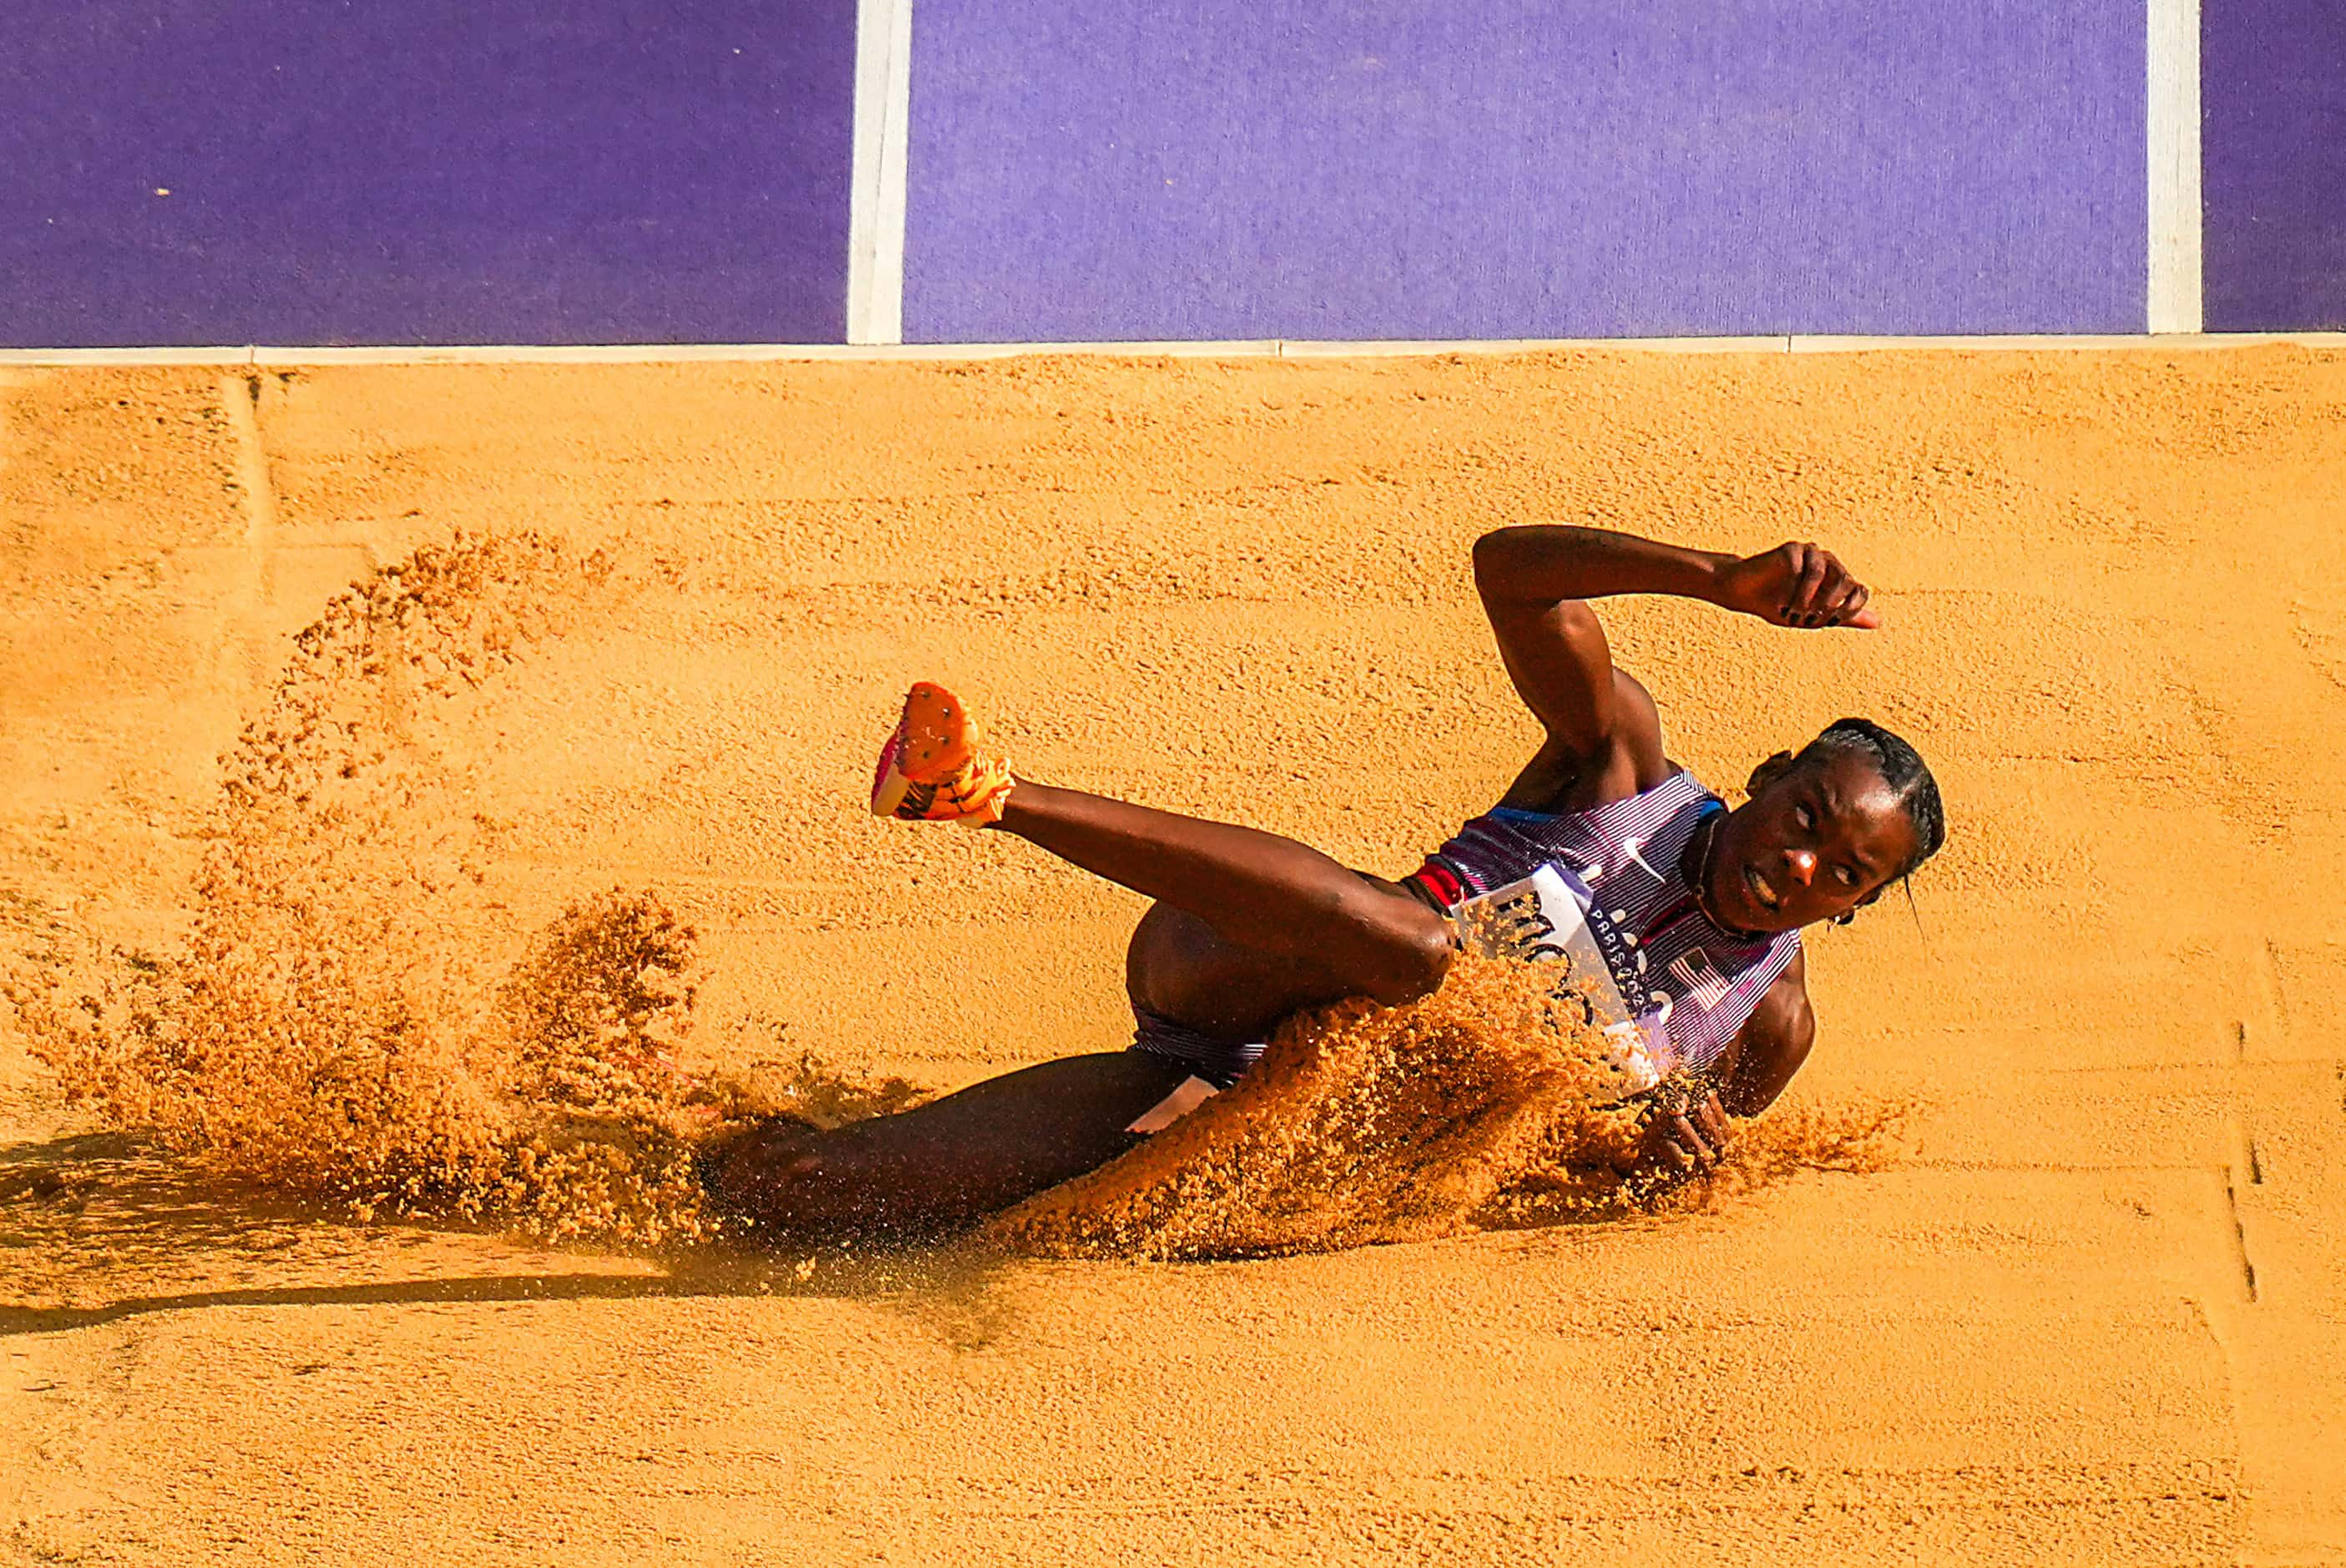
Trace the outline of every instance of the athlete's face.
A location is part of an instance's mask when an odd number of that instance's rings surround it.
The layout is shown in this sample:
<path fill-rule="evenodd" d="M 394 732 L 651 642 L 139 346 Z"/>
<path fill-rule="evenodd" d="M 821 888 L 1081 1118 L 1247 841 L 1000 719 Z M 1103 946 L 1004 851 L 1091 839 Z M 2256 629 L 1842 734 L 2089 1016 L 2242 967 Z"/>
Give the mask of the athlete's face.
<path fill-rule="evenodd" d="M 1832 748 L 1780 772 L 1720 823 L 1707 896 L 1712 913 L 1731 925 L 1756 932 L 1780 932 L 1825 921 L 1871 901 L 1918 848 L 1914 827 L 1868 754 L 1851 748 Z"/>

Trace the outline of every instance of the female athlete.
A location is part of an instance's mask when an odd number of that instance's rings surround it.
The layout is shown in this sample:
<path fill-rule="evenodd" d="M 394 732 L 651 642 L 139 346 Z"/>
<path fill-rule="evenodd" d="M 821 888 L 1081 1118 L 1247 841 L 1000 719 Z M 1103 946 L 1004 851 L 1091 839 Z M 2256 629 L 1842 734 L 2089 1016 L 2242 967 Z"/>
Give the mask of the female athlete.
<path fill-rule="evenodd" d="M 1006 832 L 1153 900 L 1127 948 L 1127 988 L 1137 1023 L 1132 1048 L 1055 1060 L 988 1080 L 906 1112 L 820 1132 L 779 1124 L 746 1136 L 713 1159 L 709 1184 L 720 1208 L 790 1235 L 904 1238 L 945 1235 L 1117 1156 L 1246 1072 L 1282 1019 L 1300 1010 L 1357 995 L 1400 1006 L 1438 988 L 1458 948 L 1461 908 L 1545 869 L 1570 888 L 1615 988 L 1659 1054 L 1707 1090 L 1682 1111 L 1656 1103 L 1637 1173 L 1668 1179 L 1709 1169 L 1727 1144 L 1729 1116 L 1752 1116 L 1776 1098 L 1810 1053 L 1815 1032 L 1799 931 L 1821 921 L 1845 921 L 1941 848 L 1945 828 L 1937 784 L 1911 745 L 1867 720 L 1844 719 L 1754 769 L 1746 803 L 1732 810 L 1666 757 L 1657 707 L 1644 686 L 1615 665 L 1591 600 L 1633 593 L 1692 597 L 1791 628 L 1874 628 L 1867 589 L 1826 549 L 1797 542 L 1742 559 L 1593 528 L 1533 525 L 1498 529 L 1475 544 L 1474 575 L 1512 684 L 1545 730 L 1545 741 L 1503 796 L 1399 883 L 1358 872 L 1294 840 L 1015 778 L 955 697 L 931 684 L 914 687 L 882 758 L 872 809 L 900 820 L 959 821 Z"/>

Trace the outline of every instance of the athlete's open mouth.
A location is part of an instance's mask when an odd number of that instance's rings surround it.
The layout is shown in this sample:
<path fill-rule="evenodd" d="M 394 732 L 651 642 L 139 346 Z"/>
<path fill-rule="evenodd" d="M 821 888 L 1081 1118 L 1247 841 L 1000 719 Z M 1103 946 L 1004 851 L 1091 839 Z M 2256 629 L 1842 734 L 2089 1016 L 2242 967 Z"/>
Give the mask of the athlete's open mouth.
<path fill-rule="evenodd" d="M 1755 901 L 1763 908 L 1772 911 L 1779 907 L 1779 897 L 1772 887 L 1755 867 L 1748 865 L 1744 869 L 1744 877 Z"/>

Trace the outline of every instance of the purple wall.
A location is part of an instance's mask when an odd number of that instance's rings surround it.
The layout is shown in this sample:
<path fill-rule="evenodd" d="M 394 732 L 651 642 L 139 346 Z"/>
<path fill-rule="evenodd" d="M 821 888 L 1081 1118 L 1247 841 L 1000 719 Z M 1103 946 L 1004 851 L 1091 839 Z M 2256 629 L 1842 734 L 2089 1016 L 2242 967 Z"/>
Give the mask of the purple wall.
<path fill-rule="evenodd" d="M 0 47 L 0 341 L 10 346 L 237 343 L 840 341 L 843 331 L 855 0 L 14 0 Z"/>
<path fill-rule="evenodd" d="M 1362 338 L 1784 332 L 2140 331 L 2145 324 L 2144 0 L 1341 0 L 1302 7 L 1239 0 L 919 0 L 914 8 L 904 328 L 911 341 L 1251 337 Z"/>
<path fill-rule="evenodd" d="M 2346 0 L 2212 0 L 2203 9 L 2203 185 L 2205 209 L 2205 309 L 2209 331 L 2346 329 Z"/>

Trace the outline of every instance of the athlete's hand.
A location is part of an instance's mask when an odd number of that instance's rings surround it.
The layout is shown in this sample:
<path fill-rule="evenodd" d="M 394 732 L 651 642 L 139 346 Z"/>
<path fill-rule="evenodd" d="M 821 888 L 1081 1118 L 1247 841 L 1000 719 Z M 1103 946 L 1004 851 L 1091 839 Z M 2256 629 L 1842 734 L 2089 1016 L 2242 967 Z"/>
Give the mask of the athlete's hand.
<path fill-rule="evenodd" d="M 1666 1103 L 1646 1125 L 1637 1157 L 1627 1176 L 1658 1179 L 1662 1186 L 1713 1173 L 1723 1160 L 1733 1132 L 1728 1117 L 1714 1090 L 1682 1111 L 1671 1110 Z"/>
<path fill-rule="evenodd" d="M 1879 617 L 1866 607 L 1870 593 L 1831 553 L 1812 543 L 1789 542 L 1768 552 L 1725 565 L 1717 573 L 1717 602 L 1725 607 L 1749 614 L 1777 625 L 1804 628 L 1841 626 L 1872 630 L 1879 626 Z"/>

